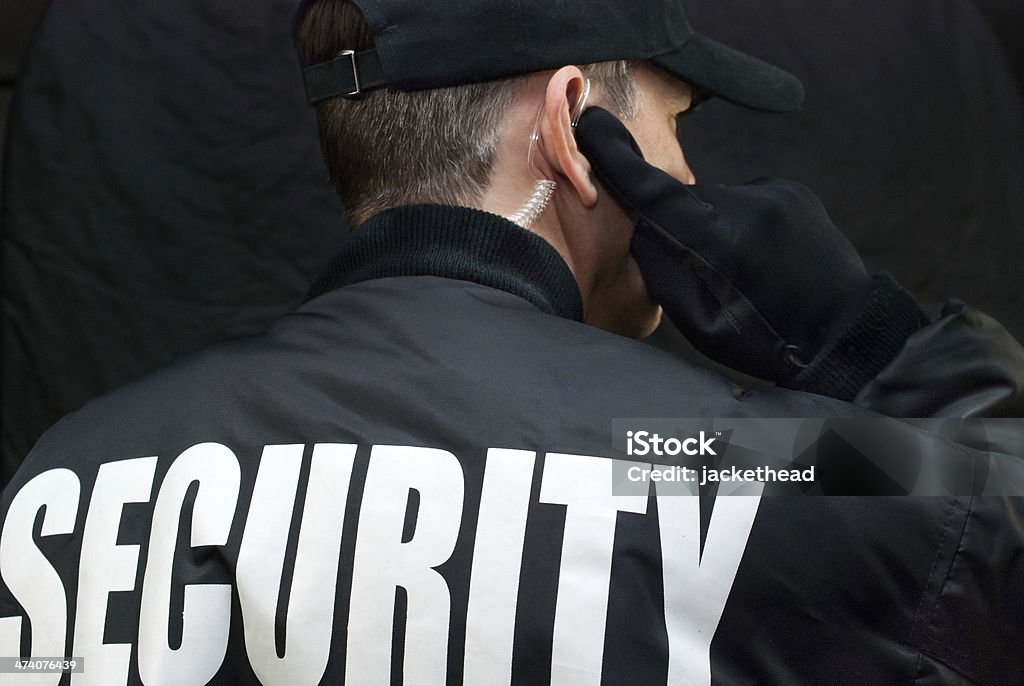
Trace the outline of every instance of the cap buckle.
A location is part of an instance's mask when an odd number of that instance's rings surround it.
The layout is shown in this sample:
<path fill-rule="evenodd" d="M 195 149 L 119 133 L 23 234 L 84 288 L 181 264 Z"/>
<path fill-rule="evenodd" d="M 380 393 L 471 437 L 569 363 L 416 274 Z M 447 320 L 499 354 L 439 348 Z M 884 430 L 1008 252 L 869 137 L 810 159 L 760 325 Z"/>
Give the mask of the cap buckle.
<path fill-rule="evenodd" d="M 360 79 L 356 62 L 356 54 L 354 50 L 344 50 L 339 54 L 339 58 L 350 57 L 353 76 L 354 90 L 348 93 L 343 94 L 343 97 L 350 98 L 356 98 L 360 96 L 362 92 Z"/>

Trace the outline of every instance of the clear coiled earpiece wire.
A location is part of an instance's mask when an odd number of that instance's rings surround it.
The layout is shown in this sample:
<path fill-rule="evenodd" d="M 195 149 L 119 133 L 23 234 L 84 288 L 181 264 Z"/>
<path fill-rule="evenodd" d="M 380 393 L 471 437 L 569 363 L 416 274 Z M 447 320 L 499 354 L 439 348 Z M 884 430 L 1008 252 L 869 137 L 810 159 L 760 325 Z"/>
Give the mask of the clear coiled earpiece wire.
<path fill-rule="evenodd" d="M 505 218 L 525 229 L 530 229 L 547 208 L 557 187 L 556 182 L 543 178 L 535 163 L 536 147 L 539 140 L 541 122 L 544 113 L 542 109 L 538 116 L 531 135 L 527 159 L 528 168 L 537 180 L 530 196 L 522 207 L 517 212 Z M 571 127 L 575 129 L 586 105 L 590 93 L 591 81 L 587 79 L 571 115 Z"/>

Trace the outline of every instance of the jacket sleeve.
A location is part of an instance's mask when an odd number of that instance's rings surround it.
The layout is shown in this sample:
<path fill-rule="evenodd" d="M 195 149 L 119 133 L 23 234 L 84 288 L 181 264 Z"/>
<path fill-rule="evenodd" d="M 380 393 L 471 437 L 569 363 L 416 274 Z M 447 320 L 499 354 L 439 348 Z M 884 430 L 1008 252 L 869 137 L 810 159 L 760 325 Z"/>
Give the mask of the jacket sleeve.
<path fill-rule="evenodd" d="M 946 305 L 939 320 L 913 334 L 892 362 L 862 388 L 854 401 L 858 405 L 891 417 L 910 418 L 940 417 L 963 418 L 1024 417 L 1024 347 L 994 319 L 958 301 Z"/>

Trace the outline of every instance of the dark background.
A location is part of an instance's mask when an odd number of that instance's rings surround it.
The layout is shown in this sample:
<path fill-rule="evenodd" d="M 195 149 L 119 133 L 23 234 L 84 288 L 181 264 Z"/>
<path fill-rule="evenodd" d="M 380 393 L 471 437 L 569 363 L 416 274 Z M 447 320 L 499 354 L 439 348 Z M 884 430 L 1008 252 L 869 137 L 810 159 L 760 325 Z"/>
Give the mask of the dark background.
<path fill-rule="evenodd" d="M 313 114 L 304 101 L 287 26 L 295 0 L 180 0 L 51 0 L 5 0 L 0 7 L 0 126 L 8 131 L 0 174 L 3 266 L 1 484 L 46 426 L 100 392 L 128 381 L 214 340 L 255 332 L 299 301 L 311 276 L 333 250 L 341 231 L 340 206 L 323 178 Z M 808 85 L 808 101 L 801 112 L 783 117 L 752 114 L 713 100 L 682 131 L 688 158 L 703 182 L 738 182 L 765 175 L 794 176 L 813 187 L 874 269 L 887 269 L 916 292 L 933 315 L 947 296 L 957 296 L 991 313 L 1023 338 L 1024 186 L 1024 4 L 1011 0 L 687 0 L 696 29 L 789 68 Z"/>

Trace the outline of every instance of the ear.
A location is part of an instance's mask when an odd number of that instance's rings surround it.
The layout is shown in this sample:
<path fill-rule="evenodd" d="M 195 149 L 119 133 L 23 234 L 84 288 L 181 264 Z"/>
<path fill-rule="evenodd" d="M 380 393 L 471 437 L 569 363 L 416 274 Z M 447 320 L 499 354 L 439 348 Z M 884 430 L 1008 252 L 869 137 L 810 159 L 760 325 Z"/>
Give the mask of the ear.
<path fill-rule="evenodd" d="M 558 69 L 548 82 L 543 109 L 541 115 L 538 149 L 551 171 L 567 179 L 586 207 L 593 207 L 598 202 L 598 188 L 590 177 L 591 167 L 588 161 L 580 152 L 576 144 L 572 127 L 571 114 L 585 90 L 586 81 L 581 70 L 573 65 Z"/>

